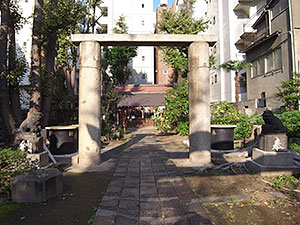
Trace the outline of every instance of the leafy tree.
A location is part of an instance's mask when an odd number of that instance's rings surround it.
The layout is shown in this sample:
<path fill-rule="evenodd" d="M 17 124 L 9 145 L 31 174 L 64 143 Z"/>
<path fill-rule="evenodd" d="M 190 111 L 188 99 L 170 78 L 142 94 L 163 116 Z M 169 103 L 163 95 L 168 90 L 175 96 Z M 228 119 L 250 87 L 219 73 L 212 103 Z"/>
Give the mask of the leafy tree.
<path fill-rule="evenodd" d="M 103 79 L 102 104 L 102 114 L 104 119 L 102 121 L 102 131 L 106 137 L 111 137 L 113 132 L 113 126 L 116 120 L 115 116 L 117 112 L 117 105 L 121 98 L 118 94 L 114 89 L 116 85 L 123 85 L 127 82 L 129 77 L 132 73 L 131 69 L 128 67 L 128 63 L 137 55 L 137 47 L 120 46 L 112 47 L 111 48 L 105 47 L 103 51 L 104 59 L 102 65 L 102 75 Z M 124 16 L 120 16 L 112 32 L 119 34 L 123 34 L 127 33 L 127 27 Z M 109 70 L 110 74 L 106 71 Z"/>
<path fill-rule="evenodd" d="M 275 95 L 277 98 L 284 102 L 286 111 L 299 110 L 300 98 L 300 74 L 294 74 L 294 78 L 287 81 L 282 82 L 281 85 L 282 86 L 277 87 L 277 92 Z"/>
<path fill-rule="evenodd" d="M 175 84 L 175 87 L 167 91 L 165 101 L 165 108 L 162 114 L 158 110 L 157 115 L 153 117 L 157 129 L 164 133 L 172 132 L 175 131 L 183 135 L 188 135 L 189 131 L 189 112 L 188 89 L 188 82 L 185 78 L 182 82 Z"/>
<path fill-rule="evenodd" d="M 222 68 L 226 69 L 229 73 L 229 71 L 234 71 L 235 73 L 235 104 L 237 110 L 239 107 L 239 94 L 240 90 L 239 85 L 240 87 L 239 80 L 239 72 L 244 69 L 252 67 L 252 65 L 247 63 L 246 61 L 232 60 L 230 60 L 218 66 L 221 68 Z"/>
<path fill-rule="evenodd" d="M 62 64 L 69 65 L 70 61 L 66 56 L 71 48 L 70 52 L 77 55 L 77 53 L 68 37 L 71 33 L 75 33 L 78 29 L 78 25 L 84 18 L 86 11 L 82 3 L 71 0 L 45 0 L 43 11 L 43 23 L 42 27 L 43 45 L 43 50 L 45 53 L 45 64 L 43 72 L 43 86 L 45 91 L 43 93 L 43 112 L 44 114 L 42 124 L 44 126 L 48 125 L 49 116 L 52 104 L 52 97 L 54 93 L 54 83 L 57 77 L 58 76 L 65 75 L 69 92 L 68 95 L 72 96 L 72 90 L 69 79 L 71 75 L 75 76 L 75 64 L 77 58 L 73 56 L 73 64 L 74 68 L 70 69 Z M 58 45 L 58 42 L 64 42 L 65 45 Z M 56 59 L 65 59 L 64 63 Z M 73 75 L 69 70 L 74 71 L 74 74 Z M 65 56 L 57 55 L 63 53 Z"/>
<path fill-rule="evenodd" d="M 16 48 L 15 36 L 15 32 L 20 29 L 25 21 L 20 12 L 17 1 L 13 0 L 0 1 L 1 7 L 1 13 L 0 44 L 1 48 L 0 59 L 0 99 L 1 117 L 2 121 L 1 125 L 5 131 L 6 140 L 7 144 L 12 143 L 15 130 L 21 123 L 22 116 L 20 104 L 19 89 L 19 84 L 26 70 L 27 65 L 23 54 L 20 50 Z"/>
<path fill-rule="evenodd" d="M 207 22 L 202 19 L 194 19 L 190 14 L 188 10 L 183 10 L 178 12 L 174 12 L 170 10 L 165 10 L 161 15 L 160 19 L 157 24 L 157 28 L 161 33 L 172 34 L 197 34 L 204 31 L 207 27 Z M 177 79 L 179 83 L 182 79 L 182 77 L 187 77 L 188 65 L 188 47 L 159 47 L 163 52 L 163 60 L 173 68 L 177 74 Z"/>
<path fill-rule="evenodd" d="M 14 143 L 15 147 L 18 147 L 20 142 L 25 135 L 29 134 L 33 136 L 37 136 L 40 130 L 41 121 L 42 115 L 42 97 L 41 74 L 41 57 L 42 35 L 41 30 L 42 26 L 43 10 L 42 12 L 43 4 L 43 0 L 35 0 L 34 8 L 33 21 L 32 41 L 31 54 L 31 69 L 30 73 L 31 85 L 31 89 L 30 108 L 26 118 L 21 124 Z"/>
<path fill-rule="evenodd" d="M 32 49 L 31 70 L 30 79 L 31 77 L 31 104 L 27 117 L 20 126 L 20 131 L 15 141 L 16 147 L 24 134 L 30 134 L 34 136 L 38 134 L 42 126 L 47 125 L 49 113 L 51 109 L 51 105 L 53 90 L 53 82 L 56 75 L 60 76 L 59 68 L 56 63 L 57 49 L 57 41 L 60 35 L 67 35 L 76 29 L 80 20 L 84 17 L 84 8 L 80 1 L 75 2 L 72 0 L 35 0 L 35 5 L 33 19 Z M 43 85 L 46 81 L 48 85 Z"/>
<path fill-rule="evenodd" d="M 9 90 L 7 82 L 6 74 L 7 72 L 7 42 L 9 15 L 9 7 L 10 1 L 8 0 L 2 0 L 0 3 L 1 10 L 1 14 L 0 37 L 0 48 L 1 46 L 0 55 L 0 99 L 2 119 L 7 133 L 7 137 L 11 143 L 13 138 L 13 134 L 15 129 L 15 123 L 10 105 Z"/>
<path fill-rule="evenodd" d="M 107 62 L 109 69 L 109 70 L 112 75 L 112 77 L 114 85 L 123 85 L 128 81 L 129 77 L 132 73 L 131 69 L 128 67 L 128 63 L 136 56 L 137 56 L 137 47 L 131 46 L 115 46 L 117 47 L 105 48 L 104 49 L 104 57 Z M 114 27 L 113 32 L 117 34 L 123 34 L 128 33 L 127 26 L 125 22 L 125 18 L 124 16 L 120 16 L 116 24 L 116 27 Z"/>
<path fill-rule="evenodd" d="M 104 2 L 101 0 L 87 0 L 86 3 L 86 17 L 84 25 L 85 28 L 84 33 L 94 33 L 99 31 L 101 24 L 98 22 L 101 17 L 102 17 L 102 13 L 100 14 L 97 18 L 96 14 L 96 10 L 97 8 L 102 12 L 101 7 L 101 4 Z M 98 24 L 98 29 L 96 29 L 96 28 Z"/>
<path fill-rule="evenodd" d="M 20 98 L 20 83 L 24 76 L 27 72 L 27 68 L 28 66 L 26 61 L 25 56 L 21 49 L 16 47 L 16 32 L 18 32 L 26 22 L 26 19 L 22 17 L 18 3 L 16 0 L 11 0 L 9 7 L 9 21 L 8 34 L 8 67 L 6 76 L 8 82 L 11 107 L 12 112 L 14 117 L 15 125 L 17 128 L 22 121 L 23 118 L 21 109 Z"/>

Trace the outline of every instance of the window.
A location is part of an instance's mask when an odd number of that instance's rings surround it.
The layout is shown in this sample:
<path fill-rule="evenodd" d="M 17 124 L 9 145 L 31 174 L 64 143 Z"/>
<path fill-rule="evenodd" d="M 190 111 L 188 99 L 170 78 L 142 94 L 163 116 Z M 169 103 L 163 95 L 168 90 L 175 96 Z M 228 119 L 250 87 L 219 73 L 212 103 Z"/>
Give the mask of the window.
<path fill-rule="evenodd" d="M 142 8 L 144 8 L 144 4 L 142 4 Z"/>
<path fill-rule="evenodd" d="M 168 70 L 163 70 L 163 74 L 166 75 L 168 74 Z"/>
<path fill-rule="evenodd" d="M 279 48 L 275 50 L 274 53 L 274 68 L 275 70 L 283 68 L 282 67 L 282 61 L 281 48 Z"/>
<path fill-rule="evenodd" d="M 213 26 L 216 22 L 216 19 L 214 15 L 213 20 Z"/>
<path fill-rule="evenodd" d="M 146 77 L 146 73 L 143 73 L 142 75 L 142 79 L 144 79 L 145 81 Z"/>
<path fill-rule="evenodd" d="M 279 48 L 274 51 L 270 53 L 266 56 L 266 72 L 272 72 L 270 71 L 281 69 L 282 65 L 281 48 Z"/>
<path fill-rule="evenodd" d="M 265 92 L 262 92 L 261 94 L 261 98 L 256 100 L 258 101 L 255 103 L 257 103 L 256 107 L 258 108 L 262 108 L 266 107 L 266 96 Z"/>
<path fill-rule="evenodd" d="M 288 7 L 288 1 L 286 0 L 282 0 L 280 1 L 279 1 L 275 4 L 271 10 L 272 14 L 272 18 L 276 17 L 278 15 Z"/>
<path fill-rule="evenodd" d="M 263 57 L 261 57 L 256 60 L 252 62 L 253 67 L 252 70 L 252 77 L 255 77 L 261 75 L 265 73 L 265 58 Z"/>
<path fill-rule="evenodd" d="M 144 20 L 142 20 L 142 26 L 144 26 Z"/>
<path fill-rule="evenodd" d="M 27 46 L 27 42 L 23 42 L 23 46 Z"/>
<path fill-rule="evenodd" d="M 266 58 L 266 72 L 270 72 L 272 71 L 274 66 L 273 65 L 273 52 L 272 52 L 268 54 Z"/>
<path fill-rule="evenodd" d="M 217 74 L 215 74 L 215 83 L 217 83 Z"/>
<path fill-rule="evenodd" d="M 253 65 L 252 72 L 252 78 L 257 76 L 257 61 L 253 61 L 252 64 Z"/>
<path fill-rule="evenodd" d="M 265 73 L 265 61 L 264 57 L 260 57 L 257 62 L 257 75 L 261 75 Z"/>
<path fill-rule="evenodd" d="M 102 16 L 107 17 L 108 15 L 108 7 L 100 7 L 101 13 Z"/>
<path fill-rule="evenodd" d="M 145 61 L 145 56 L 142 56 L 142 61 Z"/>
<path fill-rule="evenodd" d="M 252 70 L 252 77 L 254 77 L 265 74 L 265 73 L 269 73 L 275 70 L 278 70 L 282 68 L 282 57 L 281 48 L 277 48 L 277 49 L 273 51 L 268 54 L 258 58 L 258 59 L 252 62 L 253 67 Z"/>

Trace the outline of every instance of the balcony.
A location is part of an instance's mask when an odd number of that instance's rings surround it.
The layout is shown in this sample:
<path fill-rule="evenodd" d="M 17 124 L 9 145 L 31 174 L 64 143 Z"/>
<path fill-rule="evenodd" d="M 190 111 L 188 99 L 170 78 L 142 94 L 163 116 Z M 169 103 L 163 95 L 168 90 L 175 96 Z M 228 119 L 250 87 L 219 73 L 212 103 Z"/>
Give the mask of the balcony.
<path fill-rule="evenodd" d="M 254 15 L 252 15 L 250 19 L 246 21 L 243 25 L 243 33 L 240 37 L 240 38 L 235 44 L 237 48 L 240 52 L 244 52 L 247 49 L 252 45 L 259 42 L 263 39 L 269 35 L 268 20 L 268 15 L 264 10 L 264 8 L 260 8 Z"/>
<path fill-rule="evenodd" d="M 236 14 L 238 16 L 242 16 L 248 18 L 250 17 L 250 10 L 251 4 L 252 4 L 254 0 L 239 0 L 238 4 L 237 4 L 233 10 Z"/>

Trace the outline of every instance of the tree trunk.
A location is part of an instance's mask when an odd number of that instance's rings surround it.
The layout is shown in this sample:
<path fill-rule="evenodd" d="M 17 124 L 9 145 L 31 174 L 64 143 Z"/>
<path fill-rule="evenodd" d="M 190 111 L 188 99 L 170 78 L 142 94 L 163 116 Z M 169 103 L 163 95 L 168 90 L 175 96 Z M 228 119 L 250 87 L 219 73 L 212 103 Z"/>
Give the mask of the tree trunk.
<path fill-rule="evenodd" d="M 183 81 L 182 72 L 183 71 L 179 70 L 177 72 L 178 74 L 177 79 L 177 83 L 179 83 Z"/>
<path fill-rule="evenodd" d="M 190 1 L 188 0 L 186 0 L 186 7 L 187 11 L 189 14 L 190 16 Z"/>
<path fill-rule="evenodd" d="M 14 125 L 18 128 L 22 121 L 22 114 L 20 102 L 19 84 L 17 78 L 14 78 L 14 82 L 9 84 L 9 90 L 11 105 L 12 111 L 14 118 L 16 124 Z M 9 33 L 9 61 L 9 67 L 8 69 L 9 73 L 13 73 L 13 71 L 16 65 L 16 52 L 15 31 L 15 27 L 13 23 L 9 23 L 8 33 Z"/>
<path fill-rule="evenodd" d="M 35 0 L 33 20 L 32 44 L 31 53 L 31 70 L 30 74 L 31 78 L 31 90 L 30 109 L 25 120 L 24 120 L 20 126 L 20 129 L 16 137 L 15 142 L 15 147 L 18 147 L 22 139 L 24 139 L 24 136 L 29 135 L 38 137 L 41 129 L 40 124 L 41 126 L 42 110 L 42 103 L 41 98 L 42 98 L 41 75 L 41 47 L 42 41 L 41 34 L 42 18 L 42 14 L 43 0 Z"/>
<path fill-rule="evenodd" d="M 239 88 L 239 75 L 237 71 L 235 73 L 235 102 L 236 108 L 238 111 L 239 107 L 239 91 L 240 93 Z"/>
<path fill-rule="evenodd" d="M 56 49 L 57 35 L 54 35 L 50 37 L 49 36 L 48 41 L 46 47 L 46 53 L 47 51 L 46 58 L 47 78 L 47 86 L 48 90 L 46 94 L 43 99 L 43 113 L 44 113 L 42 121 L 42 127 L 44 127 L 48 125 L 51 108 L 51 105 L 53 93 L 53 82 L 55 70 L 54 66 L 55 66 Z"/>
<path fill-rule="evenodd" d="M 10 103 L 9 92 L 6 76 L 7 72 L 7 38 L 8 32 L 9 10 L 9 0 L 2 0 L 0 4 L 1 4 L 1 15 L 0 38 L 0 48 L 1 46 L 0 55 L 0 96 L 1 112 L 4 124 L 7 134 L 8 135 L 6 135 L 8 139 L 7 144 L 12 142 L 15 129 L 15 124 L 11 109 Z"/>
<path fill-rule="evenodd" d="M 74 95 L 75 88 L 76 78 L 76 63 L 74 63 L 72 64 L 71 75 L 71 85 L 72 95 Z"/>

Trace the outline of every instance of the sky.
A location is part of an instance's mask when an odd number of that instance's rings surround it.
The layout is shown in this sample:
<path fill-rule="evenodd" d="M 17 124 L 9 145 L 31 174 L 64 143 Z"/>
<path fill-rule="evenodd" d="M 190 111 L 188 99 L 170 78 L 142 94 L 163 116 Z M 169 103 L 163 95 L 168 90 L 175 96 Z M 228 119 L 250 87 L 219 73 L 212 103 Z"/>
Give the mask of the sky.
<path fill-rule="evenodd" d="M 153 0 L 153 9 L 155 12 L 160 2 L 160 0 Z M 168 0 L 168 6 L 172 6 L 172 5 L 175 0 Z"/>

